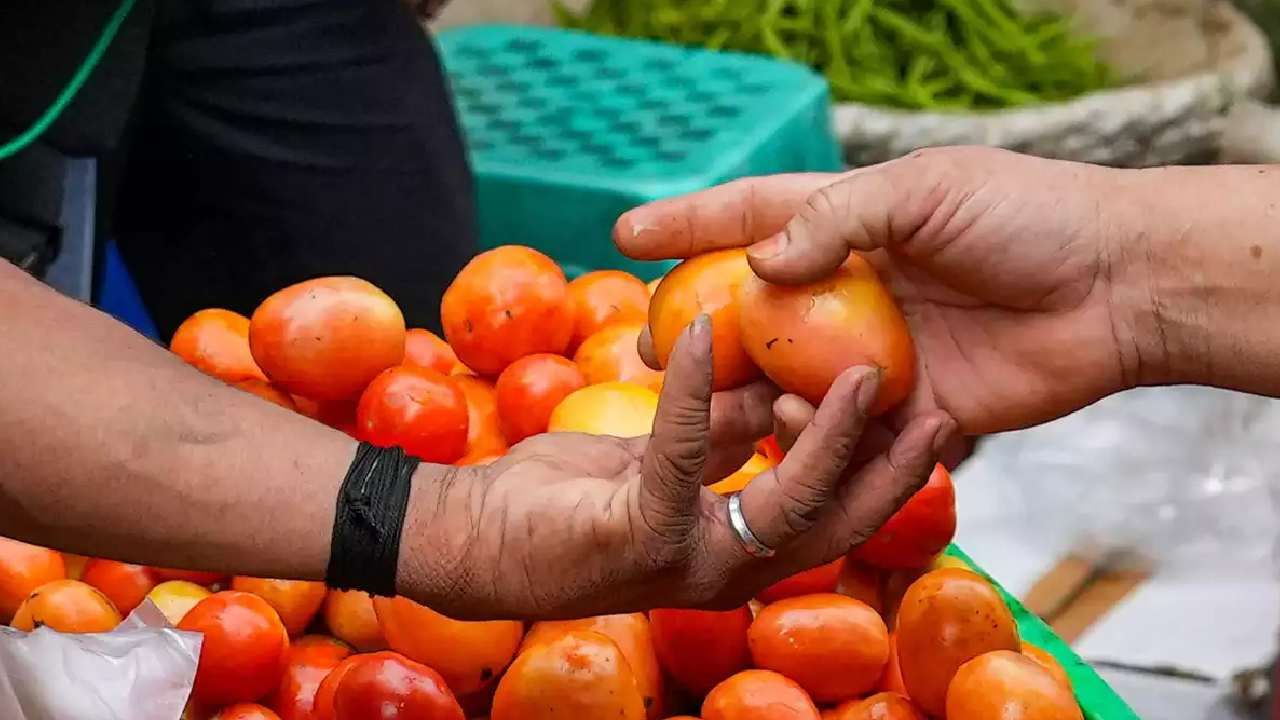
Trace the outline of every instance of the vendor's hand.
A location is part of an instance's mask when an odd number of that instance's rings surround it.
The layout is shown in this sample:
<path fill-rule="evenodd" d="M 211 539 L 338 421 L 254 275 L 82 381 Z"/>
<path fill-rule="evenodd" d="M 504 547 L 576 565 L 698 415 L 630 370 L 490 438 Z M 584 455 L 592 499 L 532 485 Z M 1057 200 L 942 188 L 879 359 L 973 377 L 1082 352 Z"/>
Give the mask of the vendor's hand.
<path fill-rule="evenodd" d="M 903 159 L 841 175 L 791 175 L 742 180 L 685 197 L 656 202 L 622 216 L 614 237 L 623 253 L 639 259 L 681 258 L 725 247 L 747 246 L 752 267 L 762 278 L 781 284 L 817 280 L 843 263 L 851 249 L 868 254 L 900 302 L 918 349 L 918 385 L 894 423 L 942 409 L 957 419 L 963 432 L 974 434 L 1018 428 L 1058 417 L 1138 382 L 1141 365 L 1130 317 L 1116 308 L 1112 280 L 1121 253 L 1111 241 L 1129 221 L 1121 173 L 1099 167 L 1040 159 L 984 148 L 924 150 Z M 804 417 L 805 408 L 792 398 L 795 416 Z"/>
<path fill-rule="evenodd" d="M 716 463 L 717 430 L 711 425 L 710 321 L 703 317 L 684 333 L 671 359 L 652 436 L 630 439 L 572 434 L 544 434 L 521 443 L 491 466 L 451 470 L 436 482 L 418 481 L 402 544 L 401 591 L 449 615 L 464 619 L 570 617 L 678 606 L 717 607 L 742 603 L 767 584 L 839 556 L 873 532 L 925 481 L 955 424 L 943 412 L 923 413 L 907 425 L 888 450 L 861 466 L 852 462 L 868 409 L 877 391 L 878 373 L 858 367 L 841 376 L 780 467 L 754 478 L 741 494 L 742 513 L 757 539 L 778 552 L 771 559 L 754 558 L 730 526 L 726 499 L 702 487 L 708 469 Z"/>

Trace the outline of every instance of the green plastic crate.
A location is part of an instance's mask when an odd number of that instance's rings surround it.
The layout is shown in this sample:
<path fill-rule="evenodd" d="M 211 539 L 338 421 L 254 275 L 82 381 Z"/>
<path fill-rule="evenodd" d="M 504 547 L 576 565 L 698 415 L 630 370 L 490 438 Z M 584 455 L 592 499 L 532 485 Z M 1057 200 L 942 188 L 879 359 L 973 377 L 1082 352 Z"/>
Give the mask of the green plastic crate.
<path fill-rule="evenodd" d="M 488 247 L 516 243 L 537 247 L 559 261 L 571 276 L 590 269 L 621 268 L 650 280 L 666 272 L 671 263 L 639 263 L 622 257 L 609 238 L 618 215 L 639 204 L 704 188 L 747 175 L 842 169 L 838 144 L 830 129 L 828 88 L 824 80 L 806 67 L 752 55 L 706 51 L 653 42 L 602 37 L 563 29 L 485 25 L 449 30 L 437 38 L 450 79 L 475 176 L 481 245 Z"/>
<path fill-rule="evenodd" d="M 969 557 L 954 545 L 947 550 L 948 554 L 961 560 L 993 584 L 1015 616 L 1021 638 L 1049 652 L 1061 663 L 1071 680 L 1079 703 L 1087 720 L 1139 720 L 1139 716 L 1121 699 L 1107 683 L 1038 617 L 1029 611 Z"/>

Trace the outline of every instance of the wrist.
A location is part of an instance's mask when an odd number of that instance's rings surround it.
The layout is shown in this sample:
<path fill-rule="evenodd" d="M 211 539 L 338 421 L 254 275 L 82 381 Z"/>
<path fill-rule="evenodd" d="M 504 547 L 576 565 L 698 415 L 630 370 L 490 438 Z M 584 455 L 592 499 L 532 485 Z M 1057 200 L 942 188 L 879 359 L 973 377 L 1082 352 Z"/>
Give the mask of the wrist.
<path fill-rule="evenodd" d="M 448 512 L 449 500 L 465 470 L 445 465 L 421 463 L 415 473 L 402 532 L 397 570 L 397 593 L 442 611 L 455 593 L 466 545 L 466 534 L 460 535 L 448 520 L 452 513 Z"/>

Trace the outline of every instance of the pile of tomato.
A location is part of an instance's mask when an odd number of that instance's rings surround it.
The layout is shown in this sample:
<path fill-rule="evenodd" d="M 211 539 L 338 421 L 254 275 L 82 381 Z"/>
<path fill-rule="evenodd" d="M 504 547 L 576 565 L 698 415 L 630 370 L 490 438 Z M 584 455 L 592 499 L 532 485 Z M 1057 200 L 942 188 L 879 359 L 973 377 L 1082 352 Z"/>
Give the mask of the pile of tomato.
<path fill-rule="evenodd" d="M 1067 675 L 1050 654 L 1020 641 L 1014 619 L 990 582 L 942 554 L 955 532 L 955 492 L 948 472 L 939 465 L 926 485 L 870 539 L 839 559 L 768 587 L 750 604 L 728 611 L 664 610 L 555 622 L 457 622 L 411 600 L 332 590 L 316 583 L 138 566 L 0 540 L 0 620 L 25 631 L 44 626 L 63 632 L 108 632 L 148 597 L 176 626 L 205 636 L 187 720 L 461 720 L 486 716 L 494 720 L 658 720 L 699 716 L 704 720 L 1078 720 L 1081 716 Z M 185 361 L 224 382 L 377 445 L 398 446 L 426 461 L 462 465 L 490 463 L 526 437 L 553 430 L 634 436 L 650 431 L 664 374 L 642 362 L 636 343 L 647 323 L 658 359 L 665 365 L 680 332 L 700 313 L 713 318 L 714 386 L 724 390 L 764 377 L 816 403 L 837 375 L 852 364 L 874 364 L 883 370 L 878 413 L 906 397 L 914 380 L 914 351 L 901 314 L 869 264 L 855 256 L 823 283 L 780 288 L 755 278 L 742 251 L 715 252 L 684 262 L 657 284 L 617 271 L 591 272 L 569 283 L 556 263 L 531 248 L 508 246 L 479 255 L 461 272 L 443 298 L 441 316 L 445 337 L 409 327 L 392 298 L 355 277 L 322 278 L 286 288 L 265 300 L 249 318 L 218 308 L 197 312 L 177 330 L 169 348 Z M 727 478 L 708 478 L 712 491 L 730 494 L 783 457 L 783 449 L 767 437 L 744 467 Z"/>

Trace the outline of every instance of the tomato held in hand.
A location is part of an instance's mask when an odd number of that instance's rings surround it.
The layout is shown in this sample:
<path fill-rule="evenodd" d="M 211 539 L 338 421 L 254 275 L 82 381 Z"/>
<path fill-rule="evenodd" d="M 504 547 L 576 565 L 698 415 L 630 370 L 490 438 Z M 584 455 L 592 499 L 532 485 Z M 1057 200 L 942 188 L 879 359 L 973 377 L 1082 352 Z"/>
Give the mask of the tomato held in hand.
<path fill-rule="evenodd" d="M 414 328 L 406 332 L 405 341 L 404 364 L 425 368 L 447 375 L 451 373 L 458 361 L 457 357 L 452 348 L 441 338 L 428 330 Z"/>
<path fill-rule="evenodd" d="M 534 435 L 546 432 L 554 409 L 570 394 L 586 386 L 584 375 L 573 362 L 556 355 L 541 354 L 528 356 L 513 363 L 502 372 L 495 386 L 499 418 L 507 441 L 514 444 Z"/>
<path fill-rule="evenodd" d="M 340 641 L 325 636 L 313 635 L 304 637 L 291 644 L 287 655 L 285 669 L 279 686 L 271 698 L 269 705 L 280 716 L 280 720 L 315 720 L 315 700 L 320 684 L 339 664 L 351 654 L 351 649 Z"/>
<path fill-rule="evenodd" d="M 850 556 L 870 565 L 887 569 L 916 569 L 928 567 L 939 553 L 949 545 L 955 534 L 957 525 L 955 489 L 950 474 L 943 465 L 937 464 L 926 484 L 869 539 L 851 551 Z"/>
<path fill-rule="evenodd" d="M 401 363 L 404 356 L 406 330 L 403 315 L 393 300 L 372 284 L 354 277 L 330 277 L 306 281 L 286 288 L 267 298 L 255 311 L 251 319 L 249 339 L 253 357 L 271 381 L 291 393 L 320 401 L 338 401 L 354 398 L 383 370 Z"/>
<path fill-rule="evenodd" d="M 718 685 L 707 695 L 702 706 L 702 720 L 819 720 L 820 715 L 813 701 L 795 681 L 770 670 L 754 669 L 736 674 Z"/>
<path fill-rule="evenodd" d="M 712 324 L 713 386 L 716 391 L 732 389 L 746 384 L 760 375 L 760 370 L 752 361 L 744 348 L 739 324 L 739 305 L 735 297 L 739 287 L 752 273 L 743 250 L 723 250 L 694 257 L 684 261 L 663 278 L 650 303 L 648 319 L 655 353 L 660 364 L 665 368 L 678 338 L 700 314 L 709 314 Z"/>
<path fill-rule="evenodd" d="M 946 709 L 947 689 L 960 666 L 979 655 L 998 650 L 1018 651 L 1020 647 L 1016 626 L 1012 615 L 994 588 L 976 574 L 965 570 L 947 568 L 926 573 L 909 587 L 902 600 L 898 613 L 896 631 L 898 658 L 907 694 L 917 706 L 931 716 L 942 716 Z"/>
<path fill-rule="evenodd" d="M 554 640 L 569 632 L 580 630 L 595 631 L 610 638 L 616 643 L 634 674 L 646 708 L 648 717 L 654 720 L 662 717 L 664 696 L 661 669 L 655 651 L 650 621 L 644 613 L 632 613 L 597 616 L 581 620 L 538 622 L 531 627 L 521 647 L 521 653 L 536 645 Z"/>
<path fill-rule="evenodd" d="M 122 619 L 118 611 L 108 598 L 95 588 L 83 582 L 63 579 L 51 582 L 37 588 L 19 607 L 13 619 L 12 625 L 15 629 L 28 632 L 40 627 L 47 627 L 62 633 L 104 633 L 115 629 Z"/>
<path fill-rule="evenodd" d="M 186 362 L 205 373 L 229 383 L 234 383 L 244 380 L 266 381 L 267 377 L 253 359 L 250 349 L 249 336 L 250 322 L 248 318 L 232 311 L 220 309 L 207 309 L 198 311 L 184 321 L 175 332 L 170 343 L 170 350 Z"/>
<path fill-rule="evenodd" d="M 466 451 L 463 457 L 455 463 L 459 465 L 475 464 L 483 459 L 501 455 L 507 451 L 508 445 L 502 429 L 497 406 L 497 398 L 495 389 L 488 381 L 472 376 L 454 376 L 453 379 L 464 394 L 468 410 L 468 429 Z"/>
<path fill-rule="evenodd" d="M 660 392 L 664 374 L 648 367 L 639 354 L 637 342 L 644 326 L 643 322 L 612 324 L 587 337 L 578 348 L 573 359 L 581 370 L 588 385 L 618 381 L 631 382 L 647 387 L 655 392 Z"/>
<path fill-rule="evenodd" d="M 881 368 L 883 372 L 873 414 L 881 414 L 904 400 L 915 384 L 915 350 L 906 321 L 890 293 L 866 260 L 854 253 L 835 273 L 811 284 L 786 286 L 770 284 L 750 273 L 743 279 L 739 293 L 741 338 L 746 353 L 777 385 L 818 405 L 837 376 L 857 364 Z"/>
<path fill-rule="evenodd" d="M 384 371 L 371 382 L 361 397 L 357 411 L 357 433 L 362 440 L 381 447 L 401 447 L 405 452 L 426 462 L 448 464 L 456 461 L 465 454 L 468 431 L 468 408 L 465 395 L 454 379 L 431 370 L 410 366 L 399 366 Z"/>
<path fill-rule="evenodd" d="M 248 593 L 229 591 L 215 594 L 201 601 L 186 614 L 177 629 L 200 633 L 204 636 L 192 697 L 197 702 L 213 706 L 244 702 L 255 702 L 278 688 L 284 671 L 289 645 L 288 635 L 276 612 L 265 600 Z"/>
<path fill-rule="evenodd" d="M 550 641 L 533 646 L 519 656 L 498 684 L 490 716 L 490 720 L 563 720 L 567 718 L 607 718 L 619 720 L 645 720 L 645 708 L 634 674 L 618 646 L 608 637 L 596 632 L 578 630 L 568 632 Z"/>
<path fill-rule="evenodd" d="M 329 631 L 336 637 L 361 652 L 369 652 L 383 649 L 387 647 L 376 613 L 371 596 L 361 591 L 343 591 L 330 589 L 324 607 L 324 618 Z"/>
<path fill-rule="evenodd" d="M 1071 691 L 1042 666 L 1018 652 L 994 651 L 979 656 L 961 666 L 955 675 L 946 694 L 946 720 L 1081 720 L 1083 715 Z"/>
<path fill-rule="evenodd" d="M 34 590 L 47 583 L 67 578 L 67 571 L 65 560 L 62 554 L 46 548 L 0 537 L 0 622 L 9 623 L 18 608 Z"/>
<path fill-rule="evenodd" d="M 290 636 L 294 637 L 302 634 L 317 614 L 326 597 L 327 589 L 323 583 L 317 582 L 254 578 L 239 576 L 232 579 L 231 589 L 256 595 L 267 601 L 276 611 Z"/>
<path fill-rule="evenodd" d="M 656 609 L 649 612 L 654 644 L 660 662 L 674 681 L 693 695 L 703 696 L 718 684 L 750 665 L 751 655 L 748 643 L 748 629 L 753 621 L 750 607 L 743 606 L 734 610 L 724 612 L 677 609 Z"/>
<path fill-rule="evenodd" d="M 356 656 L 337 684 L 333 697 L 333 720 L 357 719 L 400 720 L 464 720 L 463 710 L 439 673 L 429 667 L 410 660 L 396 653 L 384 651 L 368 655 Z"/>
<path fill-rule="evenodd" d="M 569 349 L 577 349 L 587 338 L 613 323 L 642 323 L 646 320 L 650 297 L 646 284 L 629 273 L 617 270 L 600 270 L 585 273 L 568 284 L 568 291 L 574 314 L 574 330 Z"/>
<path fill-rule="evenodd" d="M 563 271 L 547 256 L 531 248 L 520 246 L 503 246 L 476 256 L 459 273 L 444 294 L 441 311 L 445 336 L 463 364 L 483 375 L 496 376 L 512 363 L 525 356 L 542 353 L 561 354 L 565 352 L 572 336 L 574 316 Z"/>
<path fill-rule="evenodd" d="M 86 565 L 81 578 L 84 582 L 96 588 L 106 596 L 123 616 L 129 615 L 159 583 L 159 579 L 151 568 L 103 559 L 91 559 Z"/>
<path fill-rule="evenodd" d="M 810 595 L 834 593 L 845 562 L 845 558 L 839 558 L 833 562 L 796 574 L 765 589 L 756 598 L 767 605 L 788 598 Z"/>

